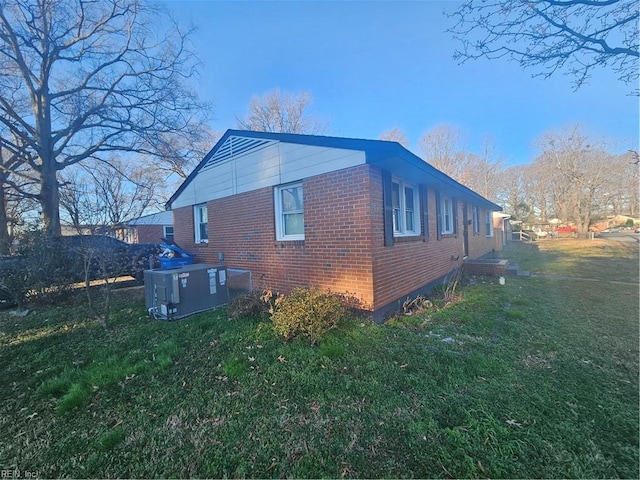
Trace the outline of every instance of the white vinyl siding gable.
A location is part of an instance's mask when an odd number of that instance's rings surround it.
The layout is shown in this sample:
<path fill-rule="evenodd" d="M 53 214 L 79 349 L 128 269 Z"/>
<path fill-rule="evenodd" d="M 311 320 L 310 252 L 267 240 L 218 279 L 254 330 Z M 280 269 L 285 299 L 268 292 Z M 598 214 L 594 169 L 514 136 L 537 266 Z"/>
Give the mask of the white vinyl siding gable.
<path fill-rule="evenodd" d="M 198 204 L 267 187 L 273 187 L 317 175 L 364 164 L 366 160 L 365 152 L 329 147 L 297 144 L 275 141 L 261 142 L 253 149 L 248 149 L 234 155 L 232 148 L 227 149 L 228 155 L 214 155 L 215 161 L 205 165 L 195 176 L 184 190 L 172 202 L 172 209 Z M 220 150 L 230 141 L 242 141 L 243 137 L 230 137 Z"/>

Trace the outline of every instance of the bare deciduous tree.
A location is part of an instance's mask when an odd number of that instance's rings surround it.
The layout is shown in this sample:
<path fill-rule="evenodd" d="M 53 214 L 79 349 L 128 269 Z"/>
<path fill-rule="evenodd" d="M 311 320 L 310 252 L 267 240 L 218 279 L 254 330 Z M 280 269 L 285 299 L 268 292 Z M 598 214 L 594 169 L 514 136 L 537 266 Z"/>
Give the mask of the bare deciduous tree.
<path fill-rule="evenodd" d="M 538 157 L 526 168 L 526 193 L 532 214 L 528 220 L 544 223 L 556 217 L 564 223 L 572 222 L 570 204 L 570 185 L 565 182 L 559 180 L 557 171 L 540 157 Z"/>
<path fill-rule="evenodd" d="M 639 0 L 466 0 L 451 16 L 457 23 L 449 30 L 463 47 L 455 52 L 454 58 L 461 60 L 484 58 L 492 59 L 505 57 L 518 63 L 523 67 L 538 67 L 542 70 L 533 76 L 549 77 L 557 71 L 564 70 L 573 77 L 576 90 L 587 82 L 594 67 L 613 69 L 621 81 L 631 85 L 638 80 L 638 34 Z"/>
<path fill-rule="evenodd" d="M 89 162 L 61 173 L 60 202 L 68 216 L 70 225 L 80 232 L 88 228 L 117 227 L 134 218 L 141 216 L 148 207 L 155 206 L 156 194 L 156 187 L 159 183 L 159 173 L 155 168 L 124 161 L 114 157 L 107 162 Z"/>
<path fill-rule="evenodd" d="M 549 185 L 556 196 L 554 200 L 557 211 L 565 217 L 560 219 L 565 221 L 569 220 L 575 223 L 579 234 L 587 234 L 594 214 L 602 203 L 610 179 L 609 168 L 611 157 L 600 142 L 591 140 L 581 132 L 578 125 L 560 131 L 549 131 L 542 135 L 536 144 L 543 153 L 535 160 L 539 170 L 549 172 L 553 175 L 553 180 Z"/>
<path fill-rule="evenodd" d="M 456 128 L 446 124 L 440 124 L 423 135 L 419 141 L 419 145 L 423 159 L 436 168 L 489 199 L 496 200 L 498 195 L 499 177 L 502 168 L 501 160 L 493 145 L 487 141 L 483 143 L 481 152 L 477 154 L 466 151 L 461 132 Z"/>
<path fill-rule="evenodd" d="M 500 186 L 500 180 L 503 167 L 501 156 L 497 152 L 496 147 L 490 142 L 485 140 L 482 145 L 480 154 L 467 154 L 467 171 L 465 177 L 466 181 L 466 185 L 486 198 L 495 201 L 498 197 L 498 193 Z"/>
<path fill-rule="evenodd" d="M 419 147 L 423 159 L 434 167 L 462 183 L 467 173 L 467 159 L 466 148 L 463 143 L 461 132 L 456 128 L 446 124 L 441 124 L 431 129 L 422 136 L 419 141 Z"/>
<path fill-rule="evenodd" d="M 505 169 L 501 172 L 500 179 L 500 187 L 498 193 L 498 203 L 504 208 L 505 212 L 511 215 L 512 219 L 518 221 L 527 221 L 531 212 L 531 205 L 527 196 L 526 181 L 526 174 L 527 166 L 512 166 Z"/>
<path fill-rule="evenodd" d="M 191 125 L 185 132 L 175 132 L 159 135 L 156 143 L 161 162 L 157 161 L 156 157 L 147 158 L 148 162 L 153 164 L 156 168 L 165 172 L 170 176 L 173 175 L 177 176 L 180 182 L 184 181 L 195 167 L 209 151 L 222 135 L 214 131 L 204 123 Z"/>
<path fill-rule="evenodd" d="M 380 140 L 391 141 L 397 142 L 409 150 L 409 141 L 405 133 L 398 128 L 395 127 L 390 130 L 384 132 L 380 134 L 379 138 Z"/>
<path fill-rule="evenodd" d="M 58 173 L 71 165 L 112 152 L 141 152 L 157 156 L 156 138 L 187 129 L 204 108 L 186 82 L 194 73 L 197 62 L 188 48 L 189 32 L 184 31 L 156 4 L 146 4 L 138 0 L 12 0 L 0 2 L 0 120 L 19 143 L 11 145 L 37 175 L 40 183 L 38 195 L 46 235 L 53 236 L 60 234 Z"/>
<path fill-rule="evenodd" d="M 264 94 L 260 97 L 254 96 L 251 101 L 248 115 L 243 119 L 237 119 L 238 128 L 246 130 L 282 133 L 313 134 L 324 134 L 328 128 L 328 124 L 316 117 L 308 115 L 307 109 L 313 101 L 313 97 L 309 92 L 293 93 L 285 92 L 275 89 Z"/>
<path fill-rule="evenodd" d="M 14 228 L 22 223 L 22 217 L 25 212 L 33 208 L 33 201 L 36 196 L 32 187 L 37 180 L 29 170 L 22 157 L 23 152 L 13 147 L 20 144 L 14 137 L 13 141 L 5 140 L 5 136 L 11 137 L 8 131 L 0 122 L 0 254 L 6 255 L 10 253 L 10 247 L 14 234 Z"/>
<path fill-rule="evenodd" d="M 601 203 L 601 211 L 603 216 L 610 215 L 628 215 L 633 217 L 637 217 L 639 212 L 638 204 L 640 200 L 638 197 L 639 193 L 639 178 L 640 174 L 638 166 L 635 162 L 633 151 L 631 151 L 618 155 L 608 155 L 608 173 L 608 184 L 604 190 L 604 197 Z"/>

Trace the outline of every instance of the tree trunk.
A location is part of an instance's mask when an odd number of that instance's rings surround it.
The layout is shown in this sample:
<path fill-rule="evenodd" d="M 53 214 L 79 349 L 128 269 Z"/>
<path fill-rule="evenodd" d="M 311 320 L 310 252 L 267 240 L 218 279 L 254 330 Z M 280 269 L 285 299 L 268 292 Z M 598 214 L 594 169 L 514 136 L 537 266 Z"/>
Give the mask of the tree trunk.
<path fill-rule="evenodd" d="M 0 180 L 0 255 L 9 255 L 10 251 L 11 241 L 8 228 L 7 207 L 6 191 L 1 177 Z"/>
<path fill-rule="evenodd" d="M 48 165 L 43 162 L 43 166 L 41 174 L 40 188 L 40 201 L 42 209 L 41 215 L 44 227 L 44 232 L 46 237 L 55 237 L 61 235 L 61 230 L 59 206 L 59 195 L 58 191 L 59 187 L 56 173 L 55 165 Z"/>
<path fill-rule="evenodd" d="M 591 206 L 593 203 L 594 192 L 591 188 L 584 192 L 581 190 L 585 190 L 578 187 L 578 191 L 575 193 L 576 197 L 574 209 L 575 209 L 575 219 L 577 224 L 578 234 L 587 238 L 591 221 Z"/>

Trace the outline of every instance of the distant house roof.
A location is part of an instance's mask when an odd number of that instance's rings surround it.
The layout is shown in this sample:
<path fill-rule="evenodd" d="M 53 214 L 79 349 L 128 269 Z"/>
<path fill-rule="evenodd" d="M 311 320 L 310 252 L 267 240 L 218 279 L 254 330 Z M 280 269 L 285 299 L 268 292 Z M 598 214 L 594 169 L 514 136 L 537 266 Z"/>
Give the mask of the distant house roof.
<path fill-rule="evenodd" d="M 128 226 L 153 225 L 173 225 L 173 213 L 167 210 L 139 217 L 128 222 L 127 223 Z"/>
<path fill-rule="evenodd" d="M 416 180 L 438 188 L 450 188 L 457 191 L 459 195 L 478 204 L 499 212 L 502 208 L 432 166 L 396 142 L 380 140 L 373 140 L 281 133 L 235 130 L 227 130 L 220 139 L 167 202 L 166 207 L 170 209 L 173 203 L 188 186 L 201 170 L 229 160 L 235 156 L 258 150 L 278 142 L 357 151 L 364 152 L 367 164 L 371 164 L 392 172 L 396 175 Z"/>

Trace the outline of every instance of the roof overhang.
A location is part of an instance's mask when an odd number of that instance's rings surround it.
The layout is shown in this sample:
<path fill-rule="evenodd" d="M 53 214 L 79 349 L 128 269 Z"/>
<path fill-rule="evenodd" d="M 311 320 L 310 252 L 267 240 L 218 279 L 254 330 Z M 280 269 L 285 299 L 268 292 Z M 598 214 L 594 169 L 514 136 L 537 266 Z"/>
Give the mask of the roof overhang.
<path fill-rule="evenodd" d="M 399 144 L 391 142 L 387 151 L 376 151 L 371 155 L 367 154 L 367 163 L 377 166 L 390 172 L 396 176 L 404 178 L 418 184 L 423 184 L 464 201 L 480 206 L 493 211 L 502 211 L 502 207 L 487 199 L 445 174 L 406 149 Z"/>
<path fill-rule="evenodd" d="M 191 182 L 201 169 L 215 161 L 215 156 L 223 147 L 230 136 L 236 136 L 298 144 L 321 146 L 365 152 L 367 164 L 373 165 L 391 172 L 399 177 L 437 189 L 444 193 L 493 211 L 502 211 L 501 207 L 478 194 L 432 166 L 396 142 L 377 140 L 356 139 L 336 137 L 265 132 L 231 130 L 227 130 L 216 144 L 167 202 L 166 207 L 170 211 L 173 202 Z"/>

